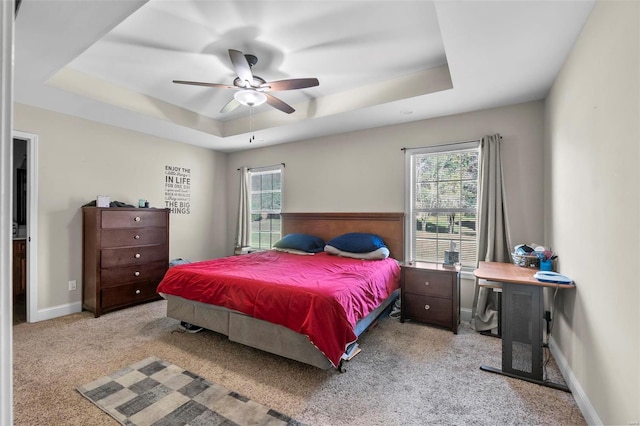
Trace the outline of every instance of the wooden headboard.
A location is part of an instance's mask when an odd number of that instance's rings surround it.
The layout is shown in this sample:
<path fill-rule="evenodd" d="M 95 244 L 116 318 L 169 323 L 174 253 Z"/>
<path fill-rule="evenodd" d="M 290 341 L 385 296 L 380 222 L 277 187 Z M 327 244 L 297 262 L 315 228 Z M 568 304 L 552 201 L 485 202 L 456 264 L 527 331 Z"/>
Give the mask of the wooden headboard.
<path fill-rule="evenodd" d="M 326 241 L 343 234 L 351 232 L 373 233 L 382 237 L 390 252 L 390 256 L 400 261 L 404 261 L 404 213 L 282 213 L 282 236 L 293 233 L 303 233 L 319 237 Z"/>

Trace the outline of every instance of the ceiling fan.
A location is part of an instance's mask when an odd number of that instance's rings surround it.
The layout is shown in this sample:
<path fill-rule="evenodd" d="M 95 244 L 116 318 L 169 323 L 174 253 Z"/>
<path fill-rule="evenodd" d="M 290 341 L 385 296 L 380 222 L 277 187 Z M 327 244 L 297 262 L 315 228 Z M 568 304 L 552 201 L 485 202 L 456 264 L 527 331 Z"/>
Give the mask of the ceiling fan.
<path fill-rule="evenodd" d="M 234 80 L 232 85 L 202 82 L 177 80 L 173 80 L 173 83 L 202 86 L 217 88 L 222 88 L 235 89 L 236 91 L 233 98 L 222 108 L 221 113 L 229 112 L 241 105 L 253 107 L 265 103 L 277 109 L 289 114 L 295 111 L 290 105 L 266 92 L 275 91 L 301 89 L 310 87 L 319 86 L 319 82 L 317 78 L 309 78 L 289 79 L 267 82 L 262 78 L 252 73 L 251 69 L 258 61 L 257 57 L 237 50 L 229 49 L 229 54 L 232 64 L 237 76 Z"/>

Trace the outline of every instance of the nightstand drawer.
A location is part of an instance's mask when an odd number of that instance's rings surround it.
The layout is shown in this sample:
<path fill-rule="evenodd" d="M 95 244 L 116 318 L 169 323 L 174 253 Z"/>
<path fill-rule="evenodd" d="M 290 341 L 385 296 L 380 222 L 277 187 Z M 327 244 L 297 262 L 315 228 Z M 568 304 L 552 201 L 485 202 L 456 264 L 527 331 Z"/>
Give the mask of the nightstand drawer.
<path fill-rule="evenodd" d="M 405 297 L 404 301 L 405 305 L 401 308 L 406 311 L 406 317 L 414 319 L 418 321 L 448 327 L 452 327 L 452 300 L 428 296 L 416 295 L 412 295 L 409 297 Z"/>
<path fill-rule="evenodd" d="M 403 268 L 404 278 L 404 292 L 420 295 L 428 295 L 446 298 L 451 298 L 453 294 L 453 281 L 454 277 L 449 273 L 442 273 L 421 269 Z"/>

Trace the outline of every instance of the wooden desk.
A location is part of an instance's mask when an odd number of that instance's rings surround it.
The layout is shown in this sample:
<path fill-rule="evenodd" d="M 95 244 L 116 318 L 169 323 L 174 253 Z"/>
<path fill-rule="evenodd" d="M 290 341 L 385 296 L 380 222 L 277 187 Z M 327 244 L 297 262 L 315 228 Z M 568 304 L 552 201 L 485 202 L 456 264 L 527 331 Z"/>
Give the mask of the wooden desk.
<path fill-rule="evenodd" d="M 515 265 L 510 263 L 490 262 L 479 262 L 479 267 L 474 271 L 474 275 L 479 278 L 503 283 L 502 304 L 502 369 L 482 365 L 480 369 L 491 372 L 501 374 L 569 392 L 568 388 L 564 385 L 544 380 L 543 373 L 543 330 L 542 323 L 544 316 L 543 287 L 566 289 L 575 289 L 574 285 L 541 282 L 534 278 L 536 270 Z"/>

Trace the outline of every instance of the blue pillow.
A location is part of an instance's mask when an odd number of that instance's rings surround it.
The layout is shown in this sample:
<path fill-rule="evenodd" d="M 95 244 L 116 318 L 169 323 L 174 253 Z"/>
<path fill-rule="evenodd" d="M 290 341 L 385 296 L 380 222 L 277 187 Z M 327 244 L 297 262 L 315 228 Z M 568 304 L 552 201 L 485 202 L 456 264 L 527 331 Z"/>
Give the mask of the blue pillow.
<path fill-rule="evenodd" d="M 366 253 L 371 252 L 383 247 L 386 247 L 382 238 L 375 234 L 361 233 L 348 233 L 334 238 L 327 242 L 327 245 L 330 245 L 344 252 L 359 253 Z"/>
<path fill-rule="evenodd" d="M 310 253 L 316 253 L 324 251 L 324 242 L 321 238 L 305 234 L 288 234 L 274 244 L 274 248 L 291 249 L 304 251 Z"/>

